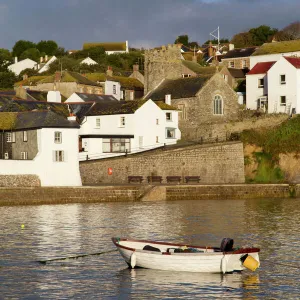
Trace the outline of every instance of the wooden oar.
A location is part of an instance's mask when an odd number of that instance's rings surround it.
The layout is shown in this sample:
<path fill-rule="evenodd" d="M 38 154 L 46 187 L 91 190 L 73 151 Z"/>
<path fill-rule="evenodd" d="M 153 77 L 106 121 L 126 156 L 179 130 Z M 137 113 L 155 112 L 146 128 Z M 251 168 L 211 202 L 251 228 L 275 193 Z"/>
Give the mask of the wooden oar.
<path fill-rule="evenodd" d="M 117 249 L 112 249 L 114 250 L 110 250 L 102 252 L 92 253 L 76 255 L 65 257 L 51 259 L 45 260 L 43 260 L 37 261 L 42 264 L 47 264 L 49 262 L 58 261 L 60 260 L 75 259 L 90 256 L 96 255 L 100 255 L 108 253 L 117 251 Z"/>

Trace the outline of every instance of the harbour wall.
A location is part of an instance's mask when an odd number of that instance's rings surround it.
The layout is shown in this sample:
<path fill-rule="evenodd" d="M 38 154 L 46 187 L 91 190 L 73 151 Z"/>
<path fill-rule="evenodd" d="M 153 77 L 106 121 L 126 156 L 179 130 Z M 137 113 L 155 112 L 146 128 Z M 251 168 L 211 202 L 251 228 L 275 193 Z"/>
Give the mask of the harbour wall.
<path fill-rule="evenodd" d="M 300 198 L 300 185 L 278 184 L 238 184 L 216 185 L 202 185 L 198 184 L 182 185 L 153 185 L 144 184 L 140 185 L 108 186 L 63 187 L 0 187 L 0 206 L 25 205 L 57 204 L 78 203 L 93 203 L 143 201 L 163 201 L 186 200 L 198 200 L 217 199 L 221 200 L 232 199 L 273 198 L 276 202 L 276 198 L 286 198 L 293 197 Z"/>

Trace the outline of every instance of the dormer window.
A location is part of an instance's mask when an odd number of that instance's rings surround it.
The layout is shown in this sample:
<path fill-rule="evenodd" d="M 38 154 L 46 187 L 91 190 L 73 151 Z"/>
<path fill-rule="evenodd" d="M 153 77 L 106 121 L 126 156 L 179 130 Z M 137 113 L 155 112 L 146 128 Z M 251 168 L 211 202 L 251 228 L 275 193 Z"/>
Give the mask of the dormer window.
<path fill-rule="evenodd" d="M 286 84 L 286 75 L 280 75 L 280 84 Z"/>

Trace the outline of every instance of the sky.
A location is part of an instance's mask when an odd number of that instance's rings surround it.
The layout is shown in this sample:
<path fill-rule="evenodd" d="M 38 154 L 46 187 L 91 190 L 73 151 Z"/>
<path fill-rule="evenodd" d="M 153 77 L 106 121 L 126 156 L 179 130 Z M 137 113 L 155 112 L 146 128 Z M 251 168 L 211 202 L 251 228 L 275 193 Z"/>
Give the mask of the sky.
<path fill-rule="evenodd" d="M 235 34 L 263 24 L 280 29 L 294 21 L 300 21 L 300 0 L 0 0 L 0 48 L 11 49 L 17 40 L 23 39 L 37 42 L 41 40 L 55 40 L 58 44 L 66 49 L 81 49 L 84 42 L 108 42 L 128 40 L 130 47 L 141 47 L 148 48 L 173 43 L 178 35 L 189 34 L 189 41 L 196 41 L 201 44 L 210 39 L 210 33 L 219 26 L 221 38 L 230 38 Z"/>

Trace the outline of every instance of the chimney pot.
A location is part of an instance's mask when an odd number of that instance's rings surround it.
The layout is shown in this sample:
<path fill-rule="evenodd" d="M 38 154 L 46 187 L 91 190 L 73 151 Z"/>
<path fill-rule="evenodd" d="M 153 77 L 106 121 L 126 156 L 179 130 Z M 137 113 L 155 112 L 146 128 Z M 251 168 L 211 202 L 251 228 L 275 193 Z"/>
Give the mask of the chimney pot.
<path fill-rule="evenodd" d="M 40 57 L 40 63 L 43 63 L 43 57 Z"/>
<path fill-rule="evenodd" d="M 15 57 L 15 63 L 19 62 L 18 61 L 18 57 Z"/>
<path fill-rule="evenodd" d="M 165 97 L 165 103 L 169 105 L 171 105 L 171 94 L 166 94 Z"/>

